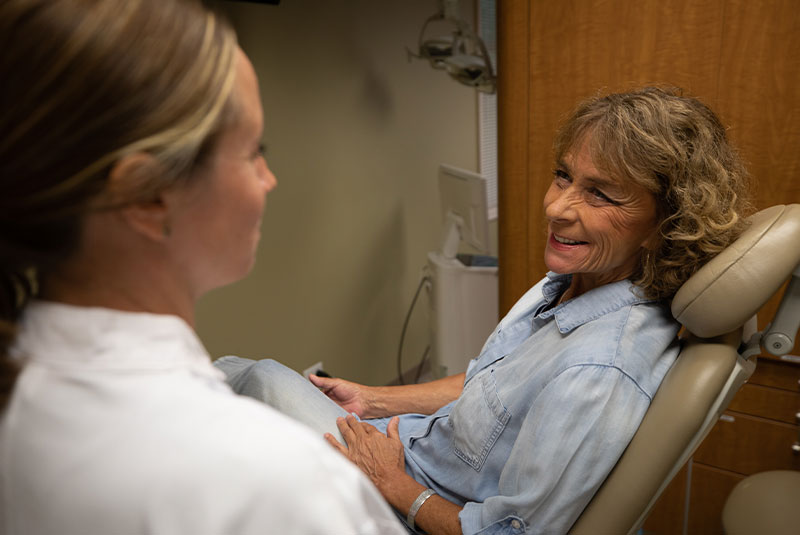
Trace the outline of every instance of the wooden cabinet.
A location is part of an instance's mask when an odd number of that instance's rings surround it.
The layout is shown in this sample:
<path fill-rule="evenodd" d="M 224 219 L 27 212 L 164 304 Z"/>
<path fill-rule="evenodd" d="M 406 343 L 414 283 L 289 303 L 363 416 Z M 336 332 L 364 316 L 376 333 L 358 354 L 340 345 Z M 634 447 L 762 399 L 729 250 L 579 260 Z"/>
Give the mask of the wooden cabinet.
<path fill-rule="evenodd" d="M 686 525 L 686 535 L 722 534 L 721 515 L 726 498 L 735 485 L 748 475 L 769 470 L 800 470 L 800 452 L 795 450 L 800 443 L 800 427 L 797 416 L 800 411 L 800 365 L 762 356 L 750 380 L 735 397 L 730 406 L 701 445 L 690 462 L 673 481 L 657 503 L 644 525 L 644 535 L 666 535 L 683 534 Z"/>

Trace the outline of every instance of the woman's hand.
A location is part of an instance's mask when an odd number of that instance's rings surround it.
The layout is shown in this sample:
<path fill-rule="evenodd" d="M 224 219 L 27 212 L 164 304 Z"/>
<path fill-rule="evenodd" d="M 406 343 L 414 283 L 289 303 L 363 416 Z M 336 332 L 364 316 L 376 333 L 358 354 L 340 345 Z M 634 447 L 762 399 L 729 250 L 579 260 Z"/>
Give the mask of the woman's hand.
<path fill-rule="evenodd" d="M 370 413 L 367 391 L 369 387 L 341 379 L 321 377 L 311 374 L 308 379 L 325 394 L 349 413 L 353 413 L 362 418 L 374 417 Z"/>
<path fill-rule="evenodd" d="M 327 378 L 309 375 L 310 381 L 349 413 L 354 413 L 360 418 L 380 418 L 409 413 L 431 414 L 443 406 L 458 398 L 463 388 L 466 373 L 462 373 L 422 384 L 391 386 L 366 386 L 336 378 Z"/>
<path fill-rule="evenodd" d="M 399 437 L 398 426 L 399 419 L 395 417 L 390 420 L 387 429 L 387 434 L 383 434 L 370 424 L 358 421 L 354 416 L 349 415 L 345 418 L 337 418 L 337 425 L 348 446 L 341 445 L 331 434 L 325 434 L 325 439 L 335 448 L 360 468 L 370 479 L 385 497 L 392 488 L 392 482 L 400 478 L 408 478 L 405 469 L 404 449 Z"/>
<path fill-rule="evenodd" d="M 370 479 L 391 506 L 406 516 L 415 499 L 426 488 L 405 472 L 404 449 L 398 433 L 398 417 L 391 418 L 385 435 L 369 424 L 358 421 L 353 415 L 346 418 L 337 418 L 337 425 L 348 445 L 347 447 L 341 444 L 328 433 L 324 438 L 335 448 L 359 467 Z M 428 533 L 451 534 L 457 535 L 462 533 L 459 516 L 461 507 L 435 494 L 423 504 L 416 515 L 416 524 Z"/>

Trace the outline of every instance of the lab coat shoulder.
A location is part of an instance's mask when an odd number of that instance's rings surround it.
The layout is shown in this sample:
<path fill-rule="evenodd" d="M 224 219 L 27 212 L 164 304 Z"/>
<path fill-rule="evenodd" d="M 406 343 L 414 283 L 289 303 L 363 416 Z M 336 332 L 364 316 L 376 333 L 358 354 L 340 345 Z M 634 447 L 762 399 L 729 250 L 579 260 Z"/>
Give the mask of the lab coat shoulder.
<path fill-rule="evenodd" d="M 371 483 L 347 460 L 307 428 L 263 404 L 234 394 L 219 386 L 210 393 L 204 387 L 193 393 L 192 384 L 182 390 L 182 403 L 190 404 L 194 409 L 174 407 L 182 416 L 162 434 L 164 443 L 160 454 L 172 457 L 168 462 L 160 463 L 169 473 L 160 478 L 162 484 L 151 493 L 147 516 L 152 532 L 233 533 L 298 532 L 312 534 L 363 534 L 404 533 L 391 510 Z"/>

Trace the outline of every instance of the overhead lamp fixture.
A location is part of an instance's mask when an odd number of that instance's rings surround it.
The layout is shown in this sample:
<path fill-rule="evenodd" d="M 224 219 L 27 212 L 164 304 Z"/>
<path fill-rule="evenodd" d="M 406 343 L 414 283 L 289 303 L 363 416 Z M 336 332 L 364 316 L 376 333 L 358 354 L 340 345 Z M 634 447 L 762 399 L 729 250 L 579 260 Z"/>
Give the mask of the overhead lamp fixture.
<path fill-rule="evenodd" d="M 420 32 L 417 53 L 407 49 L 409 61 L 413 58 L 428 60 L 433 68 L 447 71 L 449 75 L 461 83 L 475 88 L 486 93 L 494 93 L 496 89 L 496 79 L 491 60 L 483 40 L 475 34 L 461 16 L 458 0 L 439 0 L 439 11 L 426 20 Z M 432 24 L 441 21 L 451 26 L 449 35 L 430 37 L 426 33 Z"/>

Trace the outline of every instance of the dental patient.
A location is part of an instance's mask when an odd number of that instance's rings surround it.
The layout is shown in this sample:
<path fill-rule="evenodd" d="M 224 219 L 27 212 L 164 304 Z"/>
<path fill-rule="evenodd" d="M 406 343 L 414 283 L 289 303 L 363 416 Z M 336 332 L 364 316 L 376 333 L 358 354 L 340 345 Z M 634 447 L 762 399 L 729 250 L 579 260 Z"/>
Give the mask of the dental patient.
<path fill-rule="evenodd" d="M 716 115 L 700 101 L 671 90 L 646 88 L 587 100 L 581 104 L 556 135 L 553 177 L 544 200 L 547 236 L 544 258 L 549 273 L 513 306 L 464 373 L 423 384 L 386 387 L 365 386 L 341 379 L 311 376 L 310 382 L 276 362 L 226 357 L 215 362 L 236 391 L 261 399 L 322 433 L 331 444 L 365 472 L 410 528 L 433 534 L 471 534 L 566 533 L 599 488 L 633 436 L 678 351 L 678 326 L 667 307 L 676 290 L 697 270 L 741 233 L 748 210 L 747 174 Z"/>
<path fill-rule="evenodd" d="M 0 410 L 0 533 L 70 535 L 117 534 L 237 535 L 242 534 L 377 535 L 406 533 L 395 514 L 367 478 L 312 431 L 261 403 L 232 393 L 193 330 L 195 303 L 203 293 L 245 277 L 253 265 L 266 195 L 277 184 L 260 151 L 263 119 L 256 75 L 230 27 L 192 0 L 6 0 L 0 3 Z"/>

